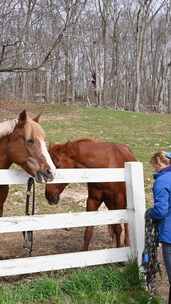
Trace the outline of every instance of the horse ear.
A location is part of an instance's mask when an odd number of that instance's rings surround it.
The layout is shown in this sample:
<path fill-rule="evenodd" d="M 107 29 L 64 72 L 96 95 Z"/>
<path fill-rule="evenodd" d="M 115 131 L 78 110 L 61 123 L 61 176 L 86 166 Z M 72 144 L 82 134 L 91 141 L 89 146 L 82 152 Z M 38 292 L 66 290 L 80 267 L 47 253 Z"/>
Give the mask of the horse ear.
<path fill-rule="evenodd" d="M 40 119 L 41 113 L 34 118 L 32 119 L 36 122 L 39 123 Z"/>
<path fill-rule="evenodd" d="M 24 126 L 26 122 L 27 118 L 27 115 L 26 110 L 24 110 L 19 114 L 18 123 L 17 125 L 20 127 Z"/>

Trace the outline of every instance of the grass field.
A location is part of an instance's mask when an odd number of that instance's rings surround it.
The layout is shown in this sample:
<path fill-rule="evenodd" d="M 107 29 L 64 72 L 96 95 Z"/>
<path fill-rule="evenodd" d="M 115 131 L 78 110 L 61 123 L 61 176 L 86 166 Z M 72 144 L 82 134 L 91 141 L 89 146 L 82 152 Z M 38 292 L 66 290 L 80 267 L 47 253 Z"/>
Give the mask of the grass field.
<path fill-rule="evenodd" d="M 116 112 L 112 109 L 93 108 L 83 107 L 72 105 L 51 105 L 47 106 L 43 105 L 21 104 L 15 106 L 8 104 L 6 109 L 4 105 L 0 115 L 1 120 L 5 118 L 14 118 L 19 111 L 24 107 L 29 110 L 32 114 L 42 112 L 42 125 L 46 131 L 49 142 L 63 142 L 77 138 L 86 137 L 101 139 L 117 143 L 126 143 L 130 145 L 138 160 L 143 162 L 144 168 L 146 199 L 147 204 L 151 205 L 152 170 L 149 163 L 150 156 L 159 149 L 171 150 L 171 124 L 170 115 L 126 112 Z M 36 279 L 26 280 L 21 286 L 21 282 L 9 285 L 2 282 L 0 286 L 0 304 L 45 303 L 75 303 L 104 303 L 147 304 L 149 296 L 143 289 L 141 280 L 137 280 L 137 268 L 132 264 L 128 269 L 124 267 L 120 268 L 116 266 L 102 267 L 92 268 L 91 270 L 79 271 L 60 272 Z M 12 204 L 8 202 L 5 208 L 5 215 L 22 214 L 22 202 L 23 198 L 20 192 L 22 188 L 13 186 L 10 194 L 14 199 Z M 51 213 L 56 211 L 56 209 L 50 208 L 45 200 L 42 190 L 42 186 L 39 186 L 37 195 L 41 200 L 40 213 Z M 70 204 L 69 208 L 67 204 L 60 207 L 58 211 L 75 211 L 79 209 L 74 204 Z M 135 279 L 134 284 L 129 276 L 132 272 Z M 158 300 L 154 300 L 150 303 L 163 303 Z"/>
<path fill-rule="evenodd" d="M 139 278 L 138 273 L 138 269 L 135 263 L 131 263 L 124 267 L 114 266 L 100 266 L 89 269 L 66 272 L 60 272 L 57 274 L 44 275 L 38 278 L 39 279 L 26 280 L 21 283 L 11 284 L 0 284 L 0 303 L 3 304 L 79 304 L 149 304 L 147 303 L 156 304 L 161 303 L 160 299 L 154 298 L 150 300 L 150 295 L 143 289 L 143 279 Z"/>

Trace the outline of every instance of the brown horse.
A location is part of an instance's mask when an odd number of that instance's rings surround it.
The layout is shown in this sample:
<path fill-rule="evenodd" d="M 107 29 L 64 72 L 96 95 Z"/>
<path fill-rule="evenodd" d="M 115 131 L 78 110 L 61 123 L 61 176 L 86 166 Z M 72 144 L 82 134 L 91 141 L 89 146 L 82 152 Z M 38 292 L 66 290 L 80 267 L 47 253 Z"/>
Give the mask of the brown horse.
<path fill-rule="evenodd" d="M 28 115 L 25 110 L 19 114 L 18 119 L 11 120 L 0 123 L 0 169 L 8 169 L 12 163 L 16 163 L 30 174 L 35 177 L 38 182 L 52 180 L 54 176 L 56 169 L 51 159 L 46 147 L 45 140 L 45 135 L 43 130 L 39 124 L 38 125 L 39 116 L 32 120 Z M 4 215 L 3 214 L 3 206 L 9 191 L 9 185 L 0 185 L 0 216 Z"/>
<path fill-rule="evenodd" d="M 125 162 L 131 161 L 135 161 L 135 157 L 127 145 L 121 144 L 116 144 L 104 142 L 99 142 L 89 139 L 83 139 L 63 144 L 55 144 L 49 147 L 49 152 L 56 168 L 123 168 Z M 88 183 L 87 211 L 97 211 L 103 201 L 109 210 L 126 208 L 126 191 L 124 182 L 109 182 L 107 183 Z M 61 192 L 63 191 L 67 184 L 52 184 L 46 184 L 46 197 L 50 205 L 51 204 L 57 204 Z M 121 234 L 122 230 L 120 224 L 116 224 L 110 226 L 111 230 L 112 238 L 116 235 L 116 241 L 117 247 L 121 247 Z M 84 240 L 84 245 L 83 249 L 87 251 L 93 232 L 93 227 L 88 227 L 85 229 Z M 126 223 L 125 225 L 125 245 L 129 245 L 128 234 L 128 228 Z"/>

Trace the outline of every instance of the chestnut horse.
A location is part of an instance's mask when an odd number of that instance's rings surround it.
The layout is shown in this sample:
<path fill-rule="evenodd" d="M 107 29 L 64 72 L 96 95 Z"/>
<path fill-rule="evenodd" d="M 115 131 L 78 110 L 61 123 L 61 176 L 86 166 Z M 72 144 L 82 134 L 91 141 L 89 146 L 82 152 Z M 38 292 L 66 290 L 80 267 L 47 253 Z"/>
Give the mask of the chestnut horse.
<path fill-rule="evenodd" d="M 49 147 L 49 152 L 56 168 L 123 168 L 125 162 L 131 161 L 135 161 L 135 157 L 127 145 L 123 144 L 116 144 L 104 142 L 100 142 L 89 139 L 83 139 L 63 144 L 54 144 Z M 109 210 L 126 208 L 126 191 L 124 182 L 106 182 L 104 183 L 88 183 L 88 194 L 86 211 L 97 211 L 103 201 Z M 61 192 L 63 191 L 67 184 L 57 184 L 51 183 L 46 185 L 46 192 L 45 194 L 49 204 L 57 204 Z M 117 247 L 121 247 L 121 234 L 122 230 L 120 224 L 113 224 L 115 225 L 110 225 L 112 238 L 116 235 L 116 243 Z M 86 227 L 84 235 L 84 244 L 83 249 L 87 251 L 93 232 L 93 227 Z M 129 244 L 127 223 L 125 226 L 125 245 Z"/>
<path fill-rule="evenodd" d="M 25 170 L 31 175 L 39 182 L 46 181 L 50 181 L 53 179 L 56 169 L 51 159 L 46 147 L 44 131 L 38 123 L 39 117 L 38 115 L 35 119 L 31 119 L 28 115 L 25 110 L 20 113 L 18 118 L 0 123 L 0 169 L 8 169 L 14 162 Z M 3 214 L 3 206 L 9 191 L 9 185 L 0 185 L 0 216 L 4 215 Z"/>

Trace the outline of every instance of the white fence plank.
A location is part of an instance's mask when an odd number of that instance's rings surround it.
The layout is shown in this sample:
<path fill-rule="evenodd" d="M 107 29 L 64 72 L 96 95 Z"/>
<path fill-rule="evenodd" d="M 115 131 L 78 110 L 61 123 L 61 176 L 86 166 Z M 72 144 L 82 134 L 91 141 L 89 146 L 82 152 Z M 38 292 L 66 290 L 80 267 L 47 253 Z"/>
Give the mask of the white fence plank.
<path fill-rule="evenodd" d="M 142 261 L 142 255 L 144 247 L 145 223 L 144 215 L 145 213 L 145 196 L 144 185 L 143 168 L 142 163 L 138 162 L 130 162 L 125 164 L 126 185 L 127 197 L 128 220 L 129 235 L 130 237 L 132 251 L 132 255 L 138 259 L 138 264 L 141 265 Z"/>
<path fill-rule="evenodd" d="M 97 250 L 82 252 L 69 253 L 54 255 L 36 257 L 20 258 L 16 259 L 4 260 L 0 261 L 0 276 L 7 276 L 23 274 L 30 273 L 34 273 L 44 271 L 50 271 L 69 268 L 82 267 L 105 264 L 124 261 L 128 261 L 130 256 L 131 252 L 129 247 L 125 247 L 121 248 L 117 248 Z"/>
<path fill-rule="evenodd" d="M 56 229 L 65 228 L 80 227 L 98 225 L 104 225 L 116 223 L 126 223 L 128 220 L 127 214 L 127 210 L 115 210 L 111 211 L 102 211 L 82 212 L 70 213 L 52 214 L 40 215 L 28 216 L 24 216 L 6 217 L 0 218 L 0 233 L 18 232 L 20 231 L 41 230 Z"/>
<path fill-rule="evenodd" d="M 57 169 L 56 172 L 54 180 L 50 183 L 85 183 L 90 182 L 88 183 L 97 182 L 109 182 L 124 181 L 125 179 L 124 168 L 109 168 L 105 169 L 103 168 L 100 168 L 96 169 Z M 0 183 L 1 185 L 10 184 L 26 184 L 28 180 L 29 176 L 28 174 L 21 170 L 5 169 L 1 169 L 0 172 Z"/>

